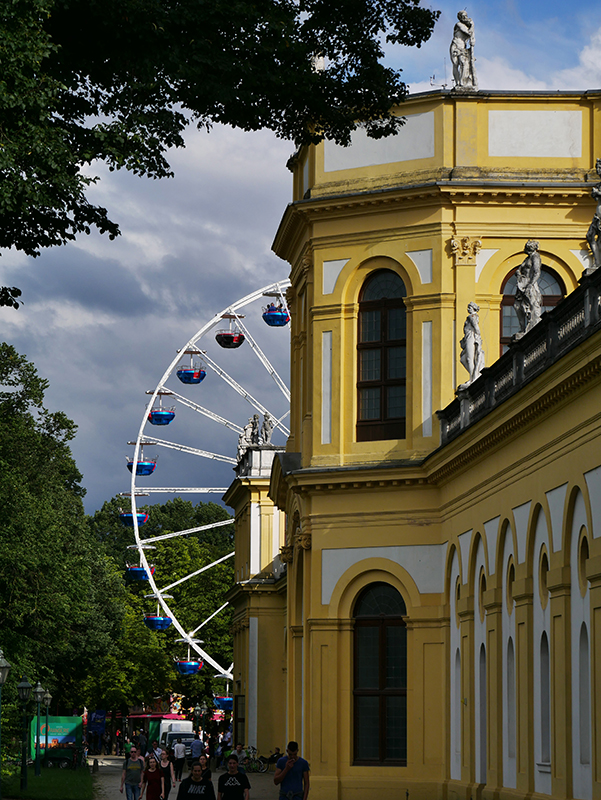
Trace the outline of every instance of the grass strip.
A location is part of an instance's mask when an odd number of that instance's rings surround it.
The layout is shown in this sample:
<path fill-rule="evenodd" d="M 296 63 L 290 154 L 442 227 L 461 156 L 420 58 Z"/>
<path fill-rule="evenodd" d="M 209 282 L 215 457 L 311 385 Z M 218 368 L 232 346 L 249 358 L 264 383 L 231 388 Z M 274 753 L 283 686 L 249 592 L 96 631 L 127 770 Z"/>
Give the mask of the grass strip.
<path fill-rule="evenodd" d="M 2 800 L 15 800 L 19 798 L 30 800 L 93 800 L 93 789 L 92 776 L 88 768 L 80 768 L 76 770 L 55 768 L 42 770 L 42 775 L 36 778 L 34 768 L 29 768 L 28 773 L 28 789 L 22 792 L 20 788 L 20 775 L 16 773 L 2 778 Z"/>

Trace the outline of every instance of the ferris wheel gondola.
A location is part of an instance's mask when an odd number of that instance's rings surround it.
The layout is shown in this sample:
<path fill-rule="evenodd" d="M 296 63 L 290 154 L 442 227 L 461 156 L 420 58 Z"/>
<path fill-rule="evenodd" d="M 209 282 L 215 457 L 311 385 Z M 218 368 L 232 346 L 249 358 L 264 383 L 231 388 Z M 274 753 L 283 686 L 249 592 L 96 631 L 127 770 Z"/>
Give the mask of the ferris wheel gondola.
<path fill-rule="evenodd" d="M 199 384 L 206 378 L 206 371 L 201 361 L 193 358 L 198 355 L 198 350 L 187 350 L 182 353 L 190 356 L 189 364 L 183 362 L 176 367 L 176 375 L 181 382 L 187 385 L 192 385 Z"/>

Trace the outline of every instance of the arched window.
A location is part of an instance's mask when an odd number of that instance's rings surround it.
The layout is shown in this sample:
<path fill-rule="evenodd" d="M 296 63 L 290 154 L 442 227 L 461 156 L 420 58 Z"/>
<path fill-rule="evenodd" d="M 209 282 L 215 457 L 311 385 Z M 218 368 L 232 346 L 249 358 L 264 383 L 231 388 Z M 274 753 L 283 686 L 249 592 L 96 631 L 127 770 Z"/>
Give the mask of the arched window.
<path fill-rule="evenodd" d="M 359 308 L 358 355 L 358 414 L 356 434 L 358 441 L 371 441 L 389 439 L 405 438 L 406 399 L 406 311 L 403 299 L 406 295 L 406 288 L 401 278 L 392 270 L 379 270 L 368 277 L 362 289 Z"/>
<path fill-rule="evenodd" d="M 507 350 L 513 335 L 519 332 L 520 328 L 518 318 L 514 306 L 517 286 L 516 267 L 506 277 L 501 289 L 503 296 L 501 307 L 501 355 Z M 561 299 L 566 295 L 566 290 L 562 280 L 550 267 L 543 266 L 541 270 L 541 276 L 539 280 L 539 285 L 542 296 L 542 309 L 543 313 L 558 304 Z"/>
<path fill-rule="evenodd" d="M 407 755 L 407 650 L 405 621 L 406 608 L 403 598 L 395 588 L 385 583 L 373 583 L 364 590 L 357 601 L 354 614 L 355 625 L 354 642 L 354 763 L 368 765 L 388 764 L 393 765 L 406 765 Z"/>

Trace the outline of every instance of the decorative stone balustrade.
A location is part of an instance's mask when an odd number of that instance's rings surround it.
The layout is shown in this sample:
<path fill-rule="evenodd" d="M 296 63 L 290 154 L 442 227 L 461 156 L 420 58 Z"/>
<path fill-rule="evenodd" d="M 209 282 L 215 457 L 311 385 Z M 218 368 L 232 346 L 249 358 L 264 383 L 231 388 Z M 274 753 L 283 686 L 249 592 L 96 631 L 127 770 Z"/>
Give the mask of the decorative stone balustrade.
<path fill-rule="evenodd" d="M 480 377 L 467 388 L 458 391 L 457 398 L 444 409 L 436 412 L 441 425 L 441 445 L 445 445 L 496 407 L 514 394 L 563 356 L 601 328 L 601 268 L 581 278 L 579 287 L 553 309 L 546 313 L 535 327 L 516 342 L 491 366 L 484 369 Z"/>

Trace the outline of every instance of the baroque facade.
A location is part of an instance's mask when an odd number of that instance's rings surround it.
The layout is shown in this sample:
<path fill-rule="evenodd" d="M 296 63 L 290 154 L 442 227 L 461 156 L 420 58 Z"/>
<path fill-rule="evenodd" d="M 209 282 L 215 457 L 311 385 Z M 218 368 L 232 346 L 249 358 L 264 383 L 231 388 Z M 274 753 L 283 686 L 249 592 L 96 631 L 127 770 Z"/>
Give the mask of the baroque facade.
<path fill-rule="evenodd" d="M 327 143 L 301 150 L 291 159 L 295 199 L 285 211 L 273 249 L 291 264 L 291 434 L 284 452 L 272 446 L 247 453 L 225 499 L 236 511 L 236 586 L 229 595 L 234 608 L 236 737 L 265 752 L 296 738 L 311 766 L 312 796 L 321 800 L 368 800 L 405 793 L 414 798 L 526 797 L 601 798 L 601 453 L 599 437 L 601 356 L 600 278 L 591 267 L 585 236 L 594 210 L 595 154 L 601 154 L 601 93 L 434 92 L 410 97 L 401 110 L 408 120 L 398 137 L 374 142 L 357 133 L 349 149 Z M 544 319 L 516 342 L 515 273 L 528 239 L 539 241 Z M 455 388 L 466 379 L 458 346 L 469 303 L 477 303 L 487 369 L 455 399 Z"/>

